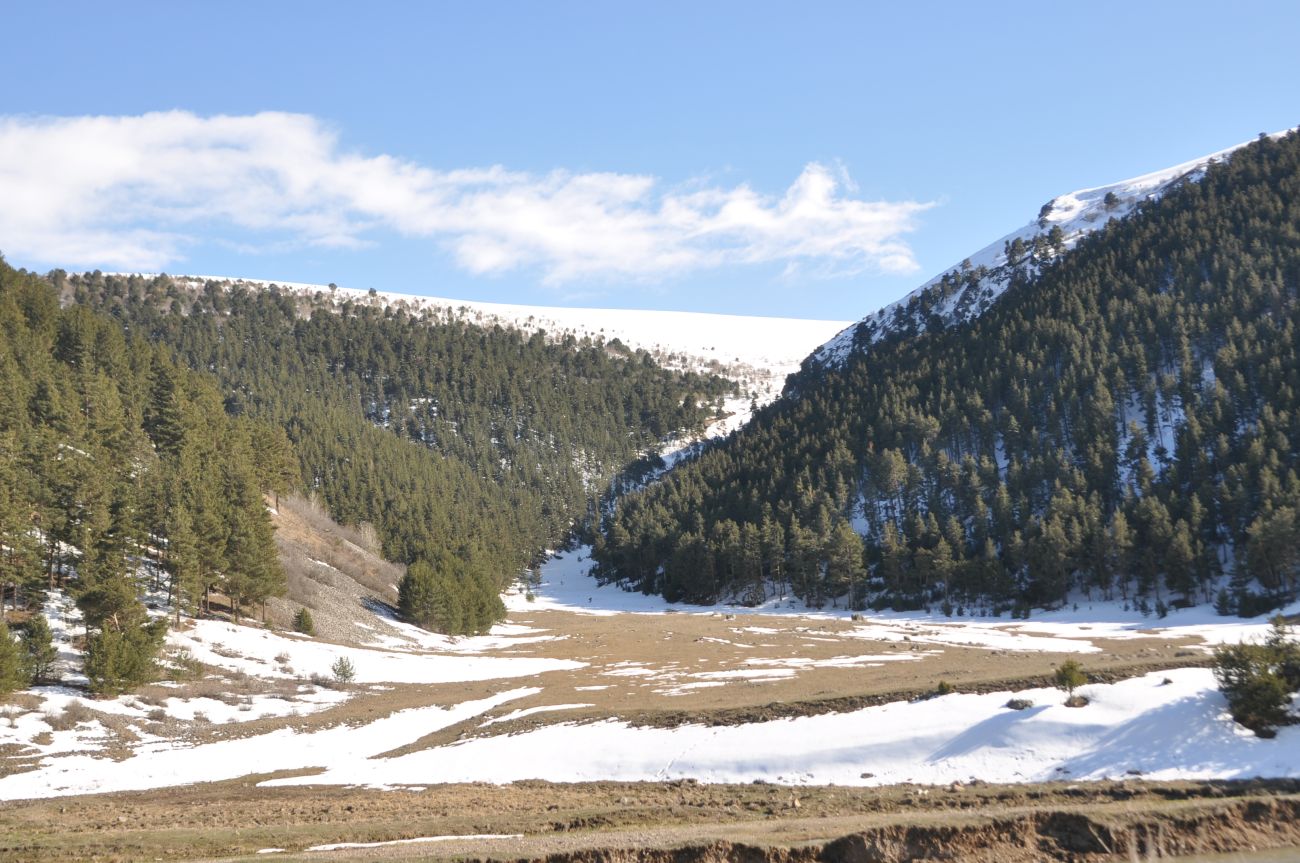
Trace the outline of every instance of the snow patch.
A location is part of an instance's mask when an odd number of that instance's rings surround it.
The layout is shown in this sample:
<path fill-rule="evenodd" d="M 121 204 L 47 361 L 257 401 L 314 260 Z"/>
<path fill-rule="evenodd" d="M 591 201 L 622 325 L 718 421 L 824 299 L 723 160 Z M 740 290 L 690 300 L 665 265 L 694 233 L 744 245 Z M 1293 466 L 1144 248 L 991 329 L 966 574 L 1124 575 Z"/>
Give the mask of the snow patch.
<path fill-rule="evenodd" d="M 1275 611 L 1250 619 L 1224 618 L 1207 605 L 1172 610 L 1163 618 L 1152 617 L 1122 603 L 1081 600 L 1068 608 L 1036 612 L 1030 620 L 1020 620 L 976 615 L 954 618 L 927 612 L 882 612 L 860 613 L 838 608 L 812 608 L 790 599 L 772 599 L 758 606 L 722 605 L 702 606 L 667 602 L 660 596 L 624 590 L 617 584 L 599 584 L 591 574 L 590 547 L 585 546 L 551 557 L 541 568 L 541 583 L 530 588 L 533 598 L 528 602 L 522 590 L 509 591 L 503 598 L 510 612 L 554 610 L 596 615 L 682 613 L 756 618 L 789 617 L 851 621 L 856 625 L 848 632 L 826 631 L 805 638 L 854 638 L 995 650 L 1094 653 L 1103 650 L 1093 640 L 1155 638 L 1200 638 L 1210 645 L 1264 637 Z M 746 623 L 735 627 L 733 632 L 763 635 L 782 632 L 774 627 Z M 1300 602 L 1281 610 L 1284 615 L 1300 614 Z"/>
<path fill-rule="evenodd" d="M 483 727 L 511 721 L 544 712 L 561 711 L 593 707 L 593 704 L 583 703 L 573 704 L 546 705 L 520 709 L 499 717 L 492 718 L 482 723 Z"/>
<path fill-rule="evenodd" d="M 568 660 L 522 657 L 486 657 L 473 655 L 474 649 L 487 649 L 485 644 L 469 645 L 470 653 L 451 650 L 447 653 L 411 652 L 346 646 L 290 637 L 285 634 L 213 620 L 199 620 L 189 629 L 169 632 L 168 642 L 171 646 L 188 650 L 193 657 L 206 664 L 263 678 L 298 679 L 314 674 L 330 677 L 331 668 L 338 659 L 346 658 L 353 664 L 356 683 L 433 683 L 464 682 L 530 676 L 550 671 L 583 668 L 584 663 Z"/>
<path fill-rule="evenodd" d="M 350 849 L 365 849 L 401 845 L 457 841 L 485 841 L 523 838 L 523 834 L 473 834 L 469 835 L 459 835 L 437 836 L 363 843 L 347 842 L 317 845 L 306 848 L 306 852 L 320 852 Z"/>
<path fill-rule="evenodd" d="M 163 740 L 146 741 L 134 749 L 132 756 L 121 762 L 80 754 L 42 759 L 37 769 L 0 778 L 0 800 L 8 800 L 160 788 L 235 778 L 258 772 L 324 767 L 326 763 L 366 763 L 381 753 L 482 714 L 502 704 L 539 693 L 538 688 L 520 688 L 448 708 L 426 707 L 404 710 L 361 726 L 341 725 L 306 733 L 284 728 L 262 735 L 195 745 L 183 741 Z"/>
<path fill-rule="evenodd" d="M 1300 727 L 1281 728 L 1275 740 L 1258 739 L 1232 722 L 1209 669 L 1179 669 L 1082 689 L 1092 702 L 1085 708 L 1066 708 L 1057 689 L 945 696 L 918 702 L 897 702 L 850 712 L 729 726 L 635 727 L 617 720 L 550 725 L 516 735 L 475 738 L 382 761 L 335 757 L 324 774 L 275 780 L 266 785 L 342 785 L 391 786 L 451 782 L 506 783 L 534 778 L 558 782 L 695 780 L 714 783 L 741 783 L 761 780 L 790 784 L 884 785 L 905 782 L 938 784 L 975 779 L 991 782 L 1037 782 L 1068 777 L 1081 780 L 1120 777 L 1133 769 L 1154 780 L 1300 775 Z M 1037 705 L 1021 712 L 1004 707 L 1013 694 Z"/>

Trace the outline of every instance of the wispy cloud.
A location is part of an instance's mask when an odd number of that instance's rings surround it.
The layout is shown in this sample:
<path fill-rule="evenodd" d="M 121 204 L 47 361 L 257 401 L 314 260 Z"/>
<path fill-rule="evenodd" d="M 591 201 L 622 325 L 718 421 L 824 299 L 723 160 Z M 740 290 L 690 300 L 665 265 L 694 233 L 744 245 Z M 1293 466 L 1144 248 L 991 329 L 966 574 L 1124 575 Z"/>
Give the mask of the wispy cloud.
<path fill-rule="evenodd" d="M 384 230 L 432 241 L 445 249 L 463 270 L 480 275 L 531 267 L 550 283 L 610 277 L 649 279 L 728 265 L 770 263 L 839 273 L 872 270 L 905 274 L 918 268 L 905 238 L 928 203 L 863 201 L 842 169 L 811 162 L 781 194 L 764 194 L 744 184 L 729 187 L 700 181 L 675 188 L 650 175 L 553 171 L 539 175 L 500 167 L 437 169 L 387 155 L 363 155 L 342 150 L 334 133 L 313 116 L 281 113 L 204 117 L 182 111 L 123 117 L 0 117 L 0 251 L 53 266 L 159 270 L 184 261 L 189 246 L 231 232 L 251 248 L 298 244 L 333 247 L 360 246 L 379 239 Z"/>

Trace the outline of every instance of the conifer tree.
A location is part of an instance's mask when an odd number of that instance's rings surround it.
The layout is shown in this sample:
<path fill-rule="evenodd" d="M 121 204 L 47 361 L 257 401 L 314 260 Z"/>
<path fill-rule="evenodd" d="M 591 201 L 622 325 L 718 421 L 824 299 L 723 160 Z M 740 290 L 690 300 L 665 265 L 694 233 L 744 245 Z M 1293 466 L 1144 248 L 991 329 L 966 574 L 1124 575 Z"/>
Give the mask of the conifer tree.
<path fill-rule="evenodd" d="M 120 629 L 113 625 L 107 625 L 88 636 L 86 644 L 85 670 L 91 691 L 98 695 L 115 696 L 154 680 L 158 672 L 156 658 L 166 630 L 166 620 L 159 619 L 149 623 Z"/>
<path fill-rule="evenodd" d="M 313 617 L 310 612 L 306 607 L 301 607 L 296 613 L 293 620 L 293 627 L 296 632 L 311 636 L 315 636 L 315 629 Z"/>
<path fill-rule="evenodd" d="M 51 680 L 58 654 L 53 644 L 52 635 L 48 622 L 42 613 L 33 615 L 22 627 L 19 640 L 25 677 L 29 682 L 40 683 Z"/>
<path fill-rule="evenodd" d="M 178 479 L 171 483 L 167 496 L 167 511 L 164 516 L 164 527 L 166 542 L 165 565 L 169 578 L 168 590 L 177 624 L 183 609 L 190 614 L 197 613 L 199 602 L 203 589 L 198 543 L 189 506 Z"/>
<path fill-rule="evenodd" d="M 21 649 L 14 640 L 6 623 L 0 618 L 0 697 L 29 686 L 30 680 L 27 674 Z"/>
<path fill-rule="evenodd" d="M 863 563 L 863 541 L 847 522 L 841 521 L 836 526 L 831 535 L 827 555 L 827 581 L 837 593 L 847 593 L 848 597 L 847 601 L 848 607 L 857 609 L 862 607 L 863 597 L 861 587 L 866 573 Z"/>
<path fill-rule="evenodd" d="M 0 433 L 0 588 L 8 589 L 15 610 L 24 598 L 32 599 L 30 592 L 39 590 L 43 582 L 38 560 L 39 551 L 32 531 L 36 514 L 29 498 L 25 498 L 20 491 L 20 468 L 17 462 L 14 435 Z M 0 609 L 4 608 L 4 594 L 0 591 Z"/>

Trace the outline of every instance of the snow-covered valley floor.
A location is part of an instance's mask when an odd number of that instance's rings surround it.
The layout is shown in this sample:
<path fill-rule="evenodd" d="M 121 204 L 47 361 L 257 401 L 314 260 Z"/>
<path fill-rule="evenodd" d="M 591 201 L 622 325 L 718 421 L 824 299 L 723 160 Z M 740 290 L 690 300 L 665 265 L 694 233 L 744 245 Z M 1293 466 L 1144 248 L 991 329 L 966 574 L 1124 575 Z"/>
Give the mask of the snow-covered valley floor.
<path fill-rule="evenodd" d="M 1065 707 L 1058 691 L 1047 688 L 1016 693 L 1034 706 L 1018 711 L 1005 706 L 1012 693 L 958 694 L 840 713 L 720 727 L 689 725 L 674 729 L 635 727 L 619 720 L 553 724 L 520 734 L 484 737 L 388 759 L 345 757 L 332 760 L 322 774 L 268 781 L 267 785 L 334 784 L 380 787 L 457 782 L 506 782 L 539 778 L 554 781 L 660 781 L 691 778 L 706 782 L 865 785 L 966 781 L 1010 782 L 1115 778 L 1134 773 L 1157 779 L 1295 775 L 1300 769 L 1300 729 L 1285 729 L 1276 740 L 1262 740 L 1235 726 L 1225 713 L 1208 669 L 1182 669 L 1084 689 L 1093 702 L 1081 709 Z"/>
<path fill-rule="evenodd" d="M 250 625 L 200 620 L 169 635 L 169 652 L 205 669 L 199 681 L 162 682 L 142 693 L 104 700 L 88 698 L 74 674 L 76 609 L 56 594 L 48 606 L 68 674 L 66 684 L 27 692 L 0 717 L 1 800 L 177 786 L 260 774 L 264 785 L 333 785 L 396 788 L 455 782 L 628 780 L 860 785 L 1101 779 L 1137 774 L 1156 779 L 1300 776 L 1300 728 L 1285 728 L 1268 741 L 1234 725 L 1204 661 L 1212 645 L 1262 636 L 1265 621 L 1221 619 L 1205 608 L 1180 611 L 1160 621 L 1101 602 L 1022 620 L 894 614 L 853 617 L 839 609 L 803 609 L 777 599 L 760 608 L 668 606 L 662 600 L 594 584 L 584 549 L 556 556 L 531 593 L 508 596 L 512 619 L 484 637 L 457 639 L 415 634 L 395 642 L 376 614 L 372 646 L 334 644 Z M 1088 706 L 1067 708 L 1059 691 L 1038 684 L 1060 660 L 1077 657 L 1099 681 L 1083 687 Z M 330 666 L 342 656 L 356 668 L 356 681 L 342 686 L 326 680 Z M 941 680 L 957 691 L 927 698 Z M 1032 703 L 1021 710 L 1006 706 L 1012 697 Z"/>

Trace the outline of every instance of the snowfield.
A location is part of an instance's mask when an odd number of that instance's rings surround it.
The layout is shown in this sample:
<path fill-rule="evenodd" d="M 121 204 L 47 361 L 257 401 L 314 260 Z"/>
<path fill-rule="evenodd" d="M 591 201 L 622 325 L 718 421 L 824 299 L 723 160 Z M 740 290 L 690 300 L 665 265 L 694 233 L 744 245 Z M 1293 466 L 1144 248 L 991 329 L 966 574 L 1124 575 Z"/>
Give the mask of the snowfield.
<path fill-rule="evenodd" d="M 852 620 L 857 624 L 850 631 L 834 636 L 891 642 L 1018 651 L 1096 653 L 1102 650 L 1093 640 L 1194 637 L 1204 640 L 1206 651 L 1214 645 L 1261 639 L 1269 632 L 1272 613 L 1249 619 L 1219 616 L 1208 604 L 1173 610 L 1164 618 L 1142 614 L 1118 602 L 1090 601 L 1081 596 L 1069 608 L 1053 611 L 1036 610 L 1029 620 L 981 616 L 949 617 L 921 612 L 870 612 L 859 614 L 836 607 L 811 608 L 795 599 L 770 599 L 761 605 L 723 604 L 706 606 L 666 602 L 662 597 L 625 590 L 617 584 L 599 584 L 590 572 L 592 564 L 588 545 L 553 555 L 542 567 L 542 583 L 528 589 L 518 588 L 502 597 L 510 611 L 551 610 L 605 616 L 624 614 L 727 614 L 759 618 L 767 616 Z M 1287 616 L 1300 614 L 1300 602 L 1281 610 Z M 770 630 L 752 625 L 744 630 L 757 635 Z"/>
<path fill-rule="evenodd" d="M 170 631 L 167 642 L 173 647 L 183 649 L 205 664 L 264 678 L 297 679 L 315 674 L 328 678 L 337 659 L 346 658 L 354 665 L 356 683 L 450 683 L 525 677 L 552 671 L 583 668 L 581 661 L 520 657 L 483 657 L 473 653 L 505 646 L 510 642 L 500 633 L 477 639 L 463 639 L 448 653 L 351 647 L 216 620 L 199 620 L 188 630 Z M 443 641 L 443 637 L 434 635 L 432 640 Z"/>
<path fill-rule="evenodd" d="M 1004 782 L 1115 778 L 1138 774 L 1156 780 L 1300 775 L 1300 728 L 1283 728 L 1274 740 L 1262 740 L 1231 722 L 1208 669 L 1181 669 L 1080 689 L 1092 702 L 1084 708 L 1065 708 L 1059 690 L 947 695 L 918 702 L 898 702 L 851 712 L 730 726 L 636 727 L 614 720 L 549 725 L 519 734 L 483 736 L 395 757 L 377 756 L 539 690 L 517 689 L 451 707 L 408 709 L 360 726 L 343 725 L 306 733 L 285 729 L 254 737 L 189 746 L 168 742 L 144 743 L 126 763 L 81 754 L 49 759 L 36 770 L 0 778 L 0 800 L 165 787 L 290 769 L 320 769 L 319 773 L 264 781 L 265 786 L 336 785 L 393 788 L 456 782 L 504 783 L 534 778 L 562 782 L 606 780 L 657 781 L 690 778 L 705 782 L 870 785 L 899 783 Z M 1012 710 L 1005 705 L 1013 695 L 1034 702 L 1027 710 Z"/>
<path fill-rule="evenodd" d="M 331 667 L 341 657 L 353 662 L 357 684 L 369 684 L 370 692 L 393 688 L 374 684 L 437 684 L 510 679 L 581 668 L 585 663 L 562 659 L 483 656 L 478 654 L 560 638 L 524 626 L 501 624 L 486 636 L 452 639 L 394 621 L 376 620 L 401 630 L 400 649 L 374 649 L 321 642 L 299 635 L 213 620 L 195 620 L 168 633 L 163 662 L 196 661 L 205 664 L 213 695 L 140 698 L 133 694 L 101 699 L 89 697 L 81 667 L 83 656 L 72 640 L 82 627 L 80 611 L 63 591 L 51 590 L 44 605 L 58 652 L 55 671 L 62 683 L 28 689 L 29 703 L 0 707 L 0 746 L 19 756 L 37 759 L 49 776 L 74 775 L 112 764 L 112 749 L 121 745 L 123 728 L 109 728 L 105 722 L 122 723 L 134 752 L 128 772 L 144 776 L 142 788 L 178 783 L 171 780 L 185 776 L 184 783 L 245 774 L 275 762 L 262 747 L 278 748 L 277 740 L 284 730 L 236 741 L 191 746 L 172 729 L 160 736 L 154 723 L 182 723 L 204 728 L 322 713 L 356 696 L 359 690 L 321 688 L 309 680 L 332 678 Z M 233 682 L 241 676 L 281 683 L 268 692 L 247 691 Z M 441 713 L 420 714 L 426 730 L 436 730 Z M 105 790 L 123 790 L 124 778 L 106 778 Z M 452 710 L 448 723 L 460 722 L 462 714 Z M 215 758 L 221 765 L 208 771 L 207 757 Z M 483 710 L 501 702 L 489 698 Z M 523 689 L 517 695 L 530 695 L 539 690 Z M 181 684 L 157 683 L 164 690 Z M 216 679 L 229 673 L 225 686 Z M 300 765 L 296 754 L 288 762 Z"/>
<path fill-rule="evenodd" d="M 302 735 L 288 728 L 261 735 L 191 746 L 175 741 L 145 742 L 123 763 L 84 754 L 45 759 L 38 770 L 0 778 L 0 799 L 16 799 L 158 788 L 235 778 L 255 773 L 315 767 L 335 762 L 360 763 L 432 732 L 480 714 L 500 704 L 538 692 L 532 688 L 512 690 L 451 708 L 425 707 L 400 712 L 360 726 L 340 725 Z"/>
<path fill-rule="evenodd" d="M 654 781 L 693 778 L 703 782 L 740 783 L 762 780 L 790 784 L 880 785 L 907 782 L 938 784 L 975 779 L 992 782 L 1117 778 L 1134 771 L 1153 779 L 1275 776 L 1300 774 L 1300 728 L 1284 728 L 1274 741 L 1262 740 L 1232 723 L 1208 669 L 1182 669 L 1079 690 L 1093 701 L 1084 708 L 1066 708 L 1057 689 L 1032 690 L 1014 695 L 1034 701 L 1033 707 L 1018 712 L 1005 706 L 1012 693 L 943 696 L 924 701 L 895 703 L 853 712 L 723 727 L 637 728 L 615 721 L 553 725 L 516 735 L 477 738 L 384 761 L 334 762 L 324 774 L 273 780 L 266 785 L 342 784 L 380 787 L 451 782 L 507 782 L 529 779 L 569 782 L 605 780 Z"/>
<path fill-rule="evenodd" d="M 820 657 L 743 654 L 729 667 L 709 666 L 704 659 L 597 661 L 518 655 L 485 655 L 520 644 L 528 650 L 551 636 L 534 627 L 507 623 L 484 637 L 452 640 L 430 635 L 426 644 L 394 649 L 350 647 L 218 621 L 198 621 L 169 635 L 169 646 L 211 665 L 211 673 L 279 680 L 282 691 L 235 698 L 170 697 L 144 704 L 132 696 L 92 701 L 74 687 L 38 687 L 39 708 L 14 709 L 0 725 L 0 740 L 31 769 L 0 778 L 0 800 L 159 788 L 283 771 L 308 771 L 263 782 L 267 785 L 333 785 L 397 788 L 453 782 L 698 780 L 704 782 L 871 785 L 899 783 L 1022 782 L 1140 775 L 1160 780 L 1300 775 L 1300 727 L 1282 728 L 1275 740 L 1260 739 L 1231 721 L 1210 669 L 1182 668 L 1079 689 L 1092 703 L 1069 709 L 1056 689 L 940 696 L 918 701 L 899 701 L 849 712 L 726 725 L 636 726 L 603 711 L 576 720 L 565 713 L 594 706 L 586 702 L 545 700 L 545 692 L 574 683 L 567 675 L 537 679 L 538 674 L 585 669 L 597 679 L 643 686 L 662 696 L 682 697 L 727 686 L 777 686 L 813 669 L 861 669 L 926 661 L 951 645 L 1001 651 L 1092 653 L 1101 649 L 1093 640 L 1198 636 L 1209 644 L 1261 637 L 1268 627 L 1263 618 L 1238 622 L 1195 608 L 1156 621 L 1107 603 L 1052 613 L 1026 621 L 890 614 L 845 621 L 845 610 L 795 609 L 776 601 L 757 609 L 736 608 L 705 641 L 760 649 L 780 631 L 839 645 Z M 716 607 L 669 606 L 661 599 L 594 585 L 585 549 L 558 556 L 545 569 L 533 603 L 511 596 L 512 605 L 600 614 L 722 615 Z M 502 680 L 497 693 L 443 705 L 382 711 L 362 721 L 330 719 L 329 708 L 402 685 Z M 207 725 L 314 714 L 317 720 L 243 729 L 243 735 L 158 736 L 149 720 L 197 721 Z M 324 672 L 341 656 L 351 660 L 363 685 L 344 692 L 310 686 L 302 677 Z M 394 757 L 385 756 L 453 726 L 461 739 Z M 46 612 L 74 624 L 62 596 L 53 595 Z M 852 652 L 863 639 L 885 644 L 901 652 Z M 541 695 L 541 702 L 498 713 L 496 708 Z M 1033 703 L 1022 711 L 1006 707 L 1013 696 Z M 122 749 L 121 723 L 132 729 L 127 752 Z M 521 730 L 509 723 L 528 718 L 538 725 Z M 817 618 L 836 618 L 836 627 L 817 626 Z M 531 677 L 524 687 L 508 681 Z"/>
<path fill-rule="evenodd" d="M 351 842 L 333 843 L 311 846 L 303 850 L 307 852 L 316 852 L 357 849 L 367 849 L 405 845 L 469 840 L 486 841 L 522 838 L 523 834 L 469 834 L 461 835 L 436 836 L 363 843 Z M 277 853 L 283 849 L 263 849 L 257 853 Z"/>

